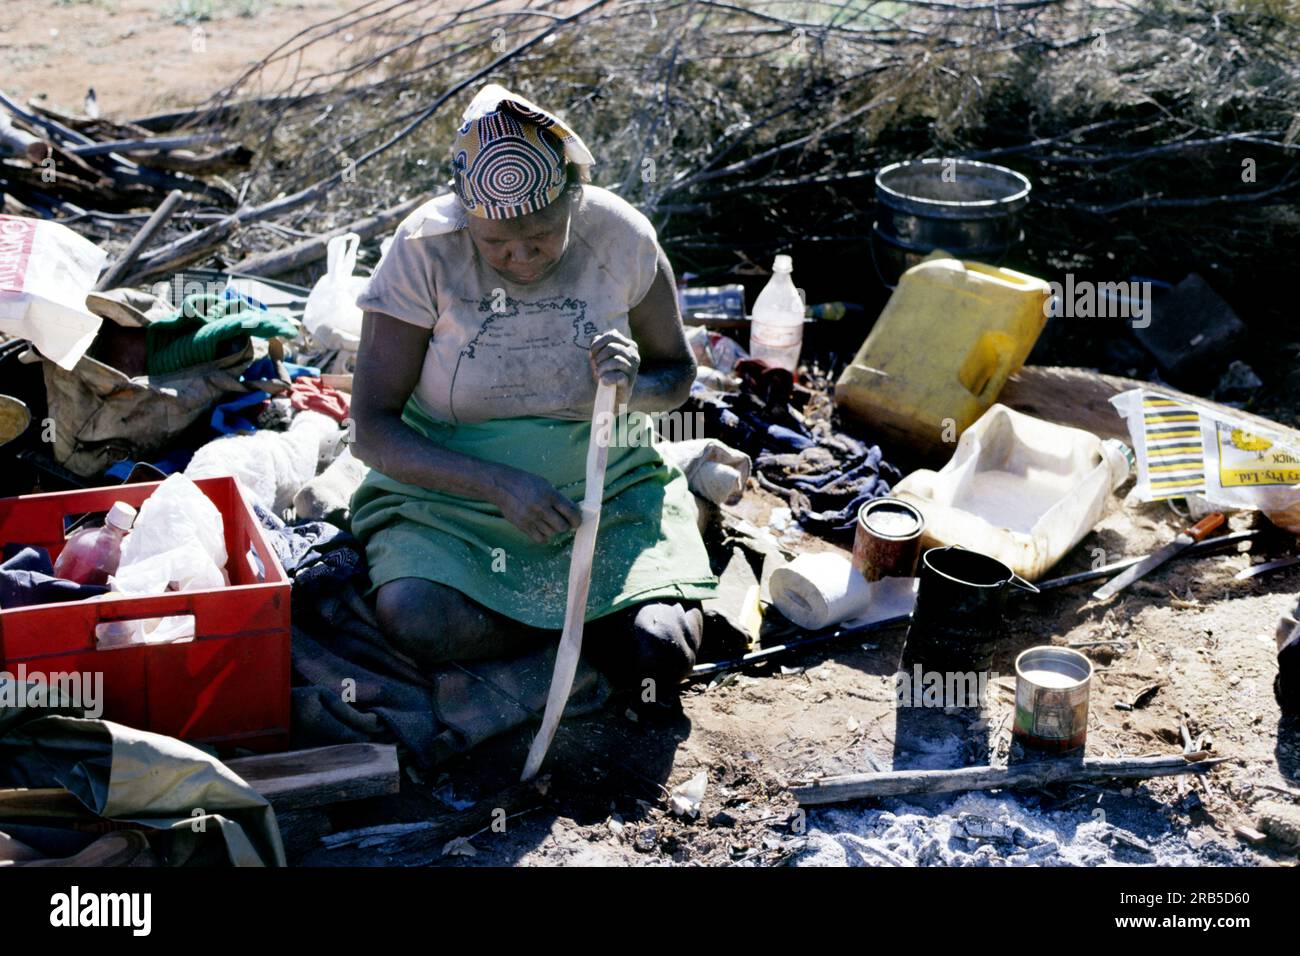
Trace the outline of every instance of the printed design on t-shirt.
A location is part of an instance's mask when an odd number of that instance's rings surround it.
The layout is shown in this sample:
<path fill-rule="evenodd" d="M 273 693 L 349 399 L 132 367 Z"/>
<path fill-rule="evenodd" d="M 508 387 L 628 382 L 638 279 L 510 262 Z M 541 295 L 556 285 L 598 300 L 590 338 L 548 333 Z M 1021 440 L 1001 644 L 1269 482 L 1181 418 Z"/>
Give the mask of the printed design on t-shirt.
<path fill-rule="evenodd" d="M 561 295 L 529 300 L 494 294 L 479 297 L 461 297 L 462 304 L 481 317 L 477 329 L 458 352 L 449 387 L 448 406 L 452 421 L 461 421 L 456 414 L 456 388 L 472 389 L 478 405 L 498 401 L 515 408 L 522 401 L 545 399 L 547 389 L 564 391 L 569 387 L 575 349 L 586 353 L 599 329 L 587 316 L 588 301 Z M 564 404 L 559 394 L 555 395 L 556 403 Z"/>

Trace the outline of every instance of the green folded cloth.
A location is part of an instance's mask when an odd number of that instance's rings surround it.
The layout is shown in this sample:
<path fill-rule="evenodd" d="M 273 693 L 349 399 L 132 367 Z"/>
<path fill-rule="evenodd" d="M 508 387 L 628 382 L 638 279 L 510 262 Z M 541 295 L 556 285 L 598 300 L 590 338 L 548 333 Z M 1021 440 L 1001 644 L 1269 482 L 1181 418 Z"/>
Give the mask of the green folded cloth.
<path fill-rule="evenodd" d="M 238 300 L 226 300 L 214 294 L 197 294 L 185 297 L 179 310 L 150 324 L 147 330 L 147 370 L 149 375 L 167 374 L 213 361 L 238 349 L 248 337 L 293 339 L 299 333 L 295 320 L 283 314 L 258 309 Z"/>

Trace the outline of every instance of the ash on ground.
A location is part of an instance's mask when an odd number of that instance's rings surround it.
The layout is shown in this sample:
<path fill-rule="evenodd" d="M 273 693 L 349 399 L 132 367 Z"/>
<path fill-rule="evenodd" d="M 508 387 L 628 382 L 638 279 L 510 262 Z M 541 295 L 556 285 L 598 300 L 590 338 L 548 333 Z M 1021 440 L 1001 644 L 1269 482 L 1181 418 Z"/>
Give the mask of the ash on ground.
<path fill-rule="evenodd" d="M 833 808 L 809 812 L 807 847 L 792 864 L 798 866 L 1248 866 L 1259 860 L 1246 849 L 1172 827 L 1158 812 L 1137 808 L 1106 812 L 1094 806 L 1049 811 L 1012 796 L 969 793 L 946 800 L 931 811 L 903 800 L 882 801 L 882 808 L 861 811 Z"/>

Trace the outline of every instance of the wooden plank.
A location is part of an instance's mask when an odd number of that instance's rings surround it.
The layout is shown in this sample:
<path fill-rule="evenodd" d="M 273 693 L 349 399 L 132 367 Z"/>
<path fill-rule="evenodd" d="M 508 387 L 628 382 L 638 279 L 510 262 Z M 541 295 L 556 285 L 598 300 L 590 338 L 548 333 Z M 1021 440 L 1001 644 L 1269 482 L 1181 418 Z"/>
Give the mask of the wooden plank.
<path fill-rule="evenodd" d="M 295 810 L 397 793 L 401 785 L 396 748 L 391 745 L 355 743 L 275 754 L 253 756 L 226 761 L 226 765 L 268 800 L 277 811 Z"/>
<path fill-rule="evenodd" d="M 1060 424 L 1084 429 L 1104 438 L 1115 438 L 1128 443 L 1130 439 L 1125 421 L 1108 400 L 1121 392 L 1140 387 L 1159 391 L 1173 398 L 1194 401 L 1223 413 L 1274 431 L 1281 437 L 1300 443 L 1300 431 L 1270 420 L 1165 386 L 1080 368 L 1040 366 L 1026 366 L 1008 380 L 999 397 L 999 402 L 1013 409 Z"/>
<path fill-rule="evenodd" d="M 618 386 L 601 380 L 597 387 L 586 464 L 584 495 L 581 505 L 582 521 L 573 539 L 564 624 L 545 710 L 541 726 L 530 747 L 520 782 L 527 782 L 535 777 L 552 741 L 571 691 L 581 650 L 586 609 L 601 511 L 610 440 L 607 430 L 612 421 Z"/>
<path fill-rule="evenodd" d="M 1049 784 L 1094 782 L 1112 779 L 1140 779 L 1204 771 L 1228 758 L 1213 758 L 1204 752 L 1163 756 L 1124 758 L 1062 758 L 1041 760 L 1005 767 L 984 766 L 935 770 L 902 770 L 828 777 L 792 791 L 796 799 L 803 805 L 821 805 L 872 797 L 958 792 L 978 790 L 1038 788 Z"/>

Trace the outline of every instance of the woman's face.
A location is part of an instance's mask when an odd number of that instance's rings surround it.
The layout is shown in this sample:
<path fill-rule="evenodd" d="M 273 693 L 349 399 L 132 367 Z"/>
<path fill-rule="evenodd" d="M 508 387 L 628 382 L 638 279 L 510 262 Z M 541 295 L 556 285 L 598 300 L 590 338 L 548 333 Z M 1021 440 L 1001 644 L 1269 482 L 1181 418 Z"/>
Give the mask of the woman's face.
<path fill-rule="evenodd" d="M 558 265 L 568 245 L 572 203 L 568 195 L 563 196 L 538 212 L 513 219 L 491 220 L 468 216 L 468 230 L 478 252 L 493 269 L 511 282 L 521 285 L 530 285 L 541 281 L 553 272 Z"/>

